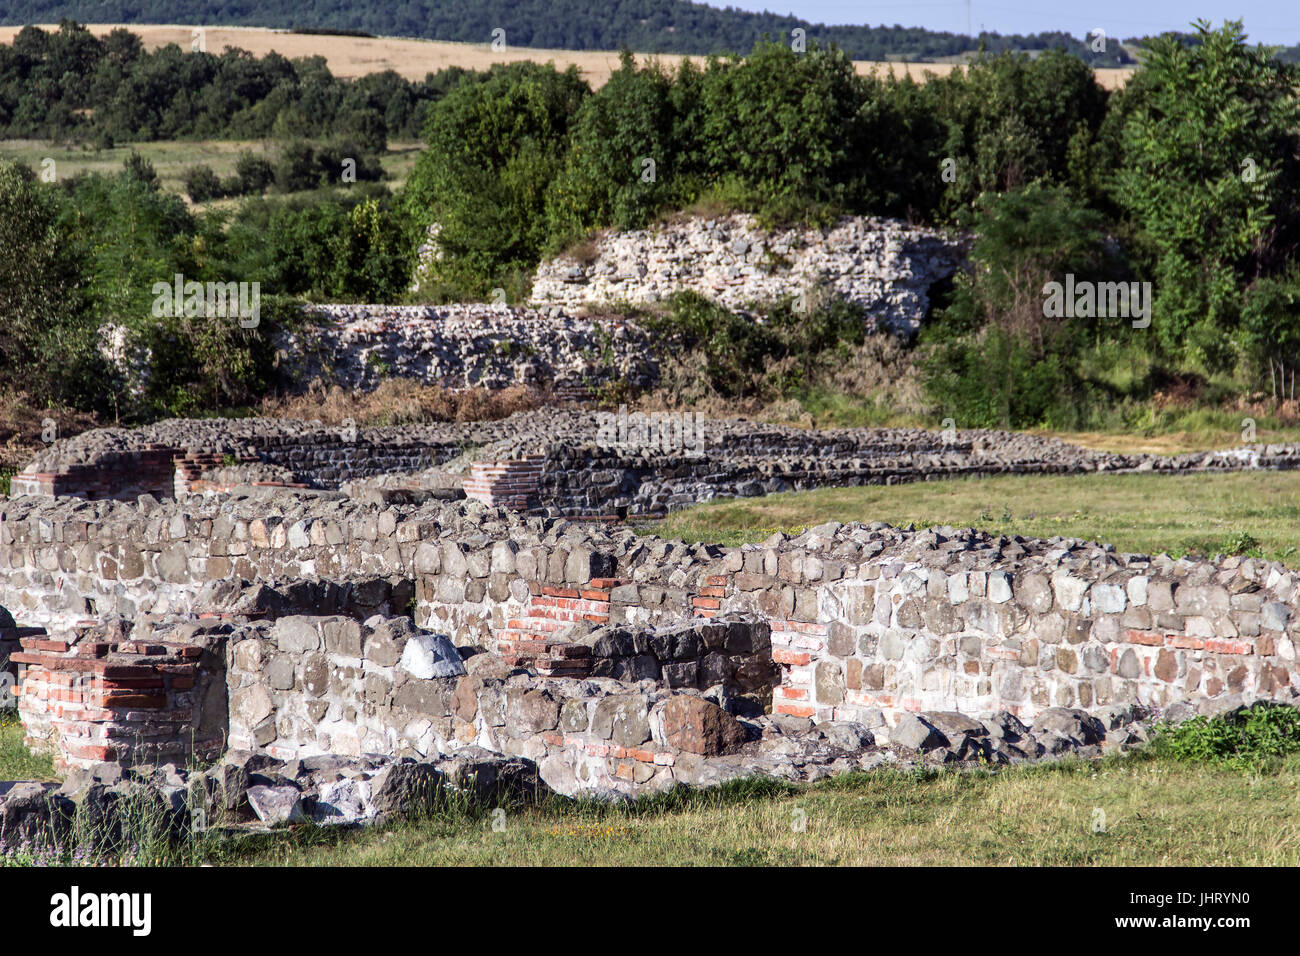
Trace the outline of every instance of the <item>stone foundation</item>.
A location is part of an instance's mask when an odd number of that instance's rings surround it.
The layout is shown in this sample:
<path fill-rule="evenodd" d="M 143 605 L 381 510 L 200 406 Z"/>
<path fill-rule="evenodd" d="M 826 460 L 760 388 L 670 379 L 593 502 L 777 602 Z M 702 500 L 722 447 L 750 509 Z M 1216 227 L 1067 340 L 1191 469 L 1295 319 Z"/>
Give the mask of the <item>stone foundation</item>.
<path fill-rule="evenodd" d="M 834 523 L 736 548 L 684 544 L 566 520 L 531 518 L 471 501 L 386 506 L 283 493 L 273 508 L 253 497 L 210 498 L 139 506 L 19 497 L 0 507 L 0 599 L 24 621 L 68 629 L 92 606 L 134 620 L 132 641 L 26 646 L 16 659 L 34 670 L 23 685 L 34 740 L 47 719 L 38 707 L 71 671 L 103 678 L 70 707 L 99 706 L 104 734 L 72 712 L 72 729 L 53 735 L 64 760 L 75 759 L 81 745 L 108 746 L 121 719 L 114 695 L 137 689 L 114 683 L 117 673 L 163 685 L 153 707 L 131 711 L 148 726 L 161 713 L 188 730 L 206 720 L 161 669 L 189 660 L 173 648 L 215 639 L 176 622 L 207 613 L 227 579 L 245 579 L 259 598 L 225 597 L 235 616 L 221 633 L 229 651 L 230 733 L 240 746 L 280 755 L 352 748 L 393 754 L 447 752 L 462 744 L 535 760 L 562 788 L 657 785 L 679 778 L 667 730 L 635 742 L 608 743 L 588 724 L 537 726 L 525 736 L 508 706 L 499 724 L 475 684 L 457 725 L 452 684 L 409 684 L 427 698 L 397 700 L 406 683 L 393 596 L 376 618 L 301 618 L 287 599 L 270 600 L 262 583 L 323 576 L 347 589 L 363 578 L 412 582 L 419 627 L 451 638 L 470 676 L 562 712 L 571 697 L 588 702 L 592 722 L 603 700 L 622 697 L 654 727 L 675 695 L 704 696 L 747 725 L 747 741 L 767 740 L 764 719 L 861 727 L 883 741 L 911 726 L 909 714 L 959 713 L 988 720 L 1001 713 L 1030 724 L 1061 709 L 1158 712 L 1189 705 L 1212 711 L 1257 699 L 1291 701 L 1298 689 L 1296 575 L 1280 565 L 1242 557 L 1213 562 L 1124 554 L 1086 542 L 997 537 L 966 529 L 905 530 Z M 255 708 L 240 694 L 254 684 L 262 688 Z M 771 767 L 761 746 L 750 765 Z"/>

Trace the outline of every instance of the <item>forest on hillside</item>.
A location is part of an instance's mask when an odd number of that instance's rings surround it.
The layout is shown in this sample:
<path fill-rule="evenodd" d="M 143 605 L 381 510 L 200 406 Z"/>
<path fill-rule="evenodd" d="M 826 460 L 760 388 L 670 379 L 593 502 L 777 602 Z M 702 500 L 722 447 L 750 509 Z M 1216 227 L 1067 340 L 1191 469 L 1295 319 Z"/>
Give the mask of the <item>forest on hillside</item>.
<path fill-rule="evenodd" d="M 88 23 L 241 25 L 286 29 L 326 29 L 360 31 L 376 35 L 419 37 L 446 41 L 489 42 L 493 29 L 504 29 L 507 43 L 518 46 L 575 50 L 618 50 L 625 46 L 636 52 L 698 54 L 747 52 L 761 39 L 786 39 L 797 28 L 823 46 L 836 44 L 853 59 L 929 61 L 971 52 L 1066 50 L 1094 65 L 1122 65 L 1134 62 L 1115 41 L 1096 52 L 1084 40 L 1060 31 L 1025 36 L 983 33 L 974 38 L 961 34 L 900 26 L 829 26 L 769 12 L 758 13 L 675 0 L 417 0 L 396 4 L 358 4 L 344 0 L 29 0 L 11 0 L 0 14 L 0 24 L 18 25 L 59 22 L 62 17 Z"/>

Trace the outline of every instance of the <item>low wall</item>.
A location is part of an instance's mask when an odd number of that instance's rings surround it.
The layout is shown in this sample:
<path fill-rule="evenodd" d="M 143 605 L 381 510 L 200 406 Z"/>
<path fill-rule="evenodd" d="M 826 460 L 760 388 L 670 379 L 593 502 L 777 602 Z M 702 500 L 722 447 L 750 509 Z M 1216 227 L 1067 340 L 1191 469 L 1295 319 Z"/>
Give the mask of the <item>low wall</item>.
<path fill-rule="evenodd" d="M 200 644 L 97 640 L 96 635 L 83 633 L 70 640 L 45 636 L 22 638 L 22 650 L 11 655 L 11 660 L 24 668 L 19 708 L 29 748 L 52 753 L 57 767 L 89 766 L 106 760 L 125 765 L 175 763 L 183 766 L 191 757 L 212 758 L 226 749 L 226 722 L 224 666 L 221 655 Z"/>
<path fill-rule="evenodd" d="M 515 670 L 490 655 L 468 658 L 469 673 L 449 645 L 397 621 L 373 619 L 362 624 L 343 618 L 285 617 L 273 623 L 252 624 L 231 634 L 229 646 L 230 746 L 289 760 L 327 753 L 348 756 L 376 753 L 422 758 L 480 748 L 536 761 L 543 780 L 559 792 L 667 787 L 675 781 L 674 768 L 681 761 L 685 781 L 703 757 L 738 751 L 747 738 L 741 724 L 714 703 L 644 683 L 632 684 L 597 678 L 581 680 L 539 677 Z"/>
<path fill-rule="evenodd" d="M 1097 452 L 1043 437 L 987 430 L 857 429 L 809 430 L 734 419 L 710 421 L 671 412 L 646 416 L 545 408 L 494 421 L 359 429 L 280 419 L 170 420 L 135 430 L 99 429 L 56 443 L 34 459 L 13 480 L 14 494 L 133 500 L 143 493 L 164 497 L 228 492 L 245 485 L 359 491 L 364 486 L 462 492 L 483 502 L 541 514 L 595 517 L 656 514 L 720 497 L 743 497 L 808 488 L 880 484 L 975 475 L 1154 471 L 1164 473 L 1293 468 L 1300 464 L 1300 445 L 1257 445 L 1170 457 Z"/>

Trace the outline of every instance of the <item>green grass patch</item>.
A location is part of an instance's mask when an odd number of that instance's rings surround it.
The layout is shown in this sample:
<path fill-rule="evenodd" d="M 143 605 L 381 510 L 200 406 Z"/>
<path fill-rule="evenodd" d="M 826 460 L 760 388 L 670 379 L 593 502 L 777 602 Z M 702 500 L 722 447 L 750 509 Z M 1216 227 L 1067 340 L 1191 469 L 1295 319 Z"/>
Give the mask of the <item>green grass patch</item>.
<path fill-rule="evenodd" d="M 1229 769 L 1137 755 L 1093 763 L 1075 760 L 997 772 L 958 770 L 851 774 L 806 787 L 765 780 L 738 781 L 712 791 L 680 791 L 644 799 L 626 808 L 565 801 L 504 814 L 446 815 L 378 830 L 273 836 L 229 858 L 229 862 L 259 865 L 586 865 L 590 866 L 917 865 L 1287 865 L 1300 861 L 1300 760 L 1283 761 L 1269 774 L 1246 775 Z"/>
<path fill-rule="evenodd" d="M 1300 471 L 1172 475 L 1127 475 L 1099 474 L 958 478 L 898 485 L 822 489 L 745 499 L 729 499 L 700 505 L 636 527 L 643 533 L 724 544 L 762 541 L 777 530 L 792 533 L 827 520 L 974 527 L 995 533 L 1040 537 L 1063 536 L 1110 543 L 1125 551 L 1179 557 L 1190 554 L 1246 554 L 1300 567 Z"/>
<path fill-rule="evenodd" d="M 0 781 L 25 780 L 53 780 L 57 777 L 51 758 L 45 755 L 35 755 L 29 752 L 23 742 L 24 732 L 15 708 L 0 709 Z"/>

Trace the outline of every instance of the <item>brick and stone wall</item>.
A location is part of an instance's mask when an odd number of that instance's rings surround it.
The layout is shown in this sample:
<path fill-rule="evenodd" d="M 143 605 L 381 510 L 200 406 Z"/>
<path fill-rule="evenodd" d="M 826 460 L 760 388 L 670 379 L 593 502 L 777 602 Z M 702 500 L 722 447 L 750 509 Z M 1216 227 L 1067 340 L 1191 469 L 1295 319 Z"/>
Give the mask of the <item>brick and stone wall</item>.
<path fill-rule="evenodd" d="M 137 507 L 115 502 L 9 500 L 0 512 L 0 599 L 25 625 L 71 624 L 93 611 L 136 616 L 196 612 L 203 587 L 230 577 L 261 582 L 313 577 L 342 582 L 391 574 L 414 582 L 416 621 L 464 646 L 502 649 L 564 667 L 587 650 L 558 650 L 545 642 L 582 645 L 591 627 L 662 627 L 718 615 L 751 617 L 768 625 L 773 658 L 783 669 L 776 702 L 786 713 L 850 719 L 936 707 L 982 713 L 1003 710 L 1028 717 L 1047 707 L 1139 703 L 1160 708 L 1180 699 L 1283 696 L 1297 686 L 1295 575 L 1282 566 L 1244 557 L 1213 562 L 1130 555 L 1077 541 L 1003 538 L 955 528 L 908 532 L 883 526 L 831 525 L 738 548 L 683 544 L 575 522 L 525 517 L 472 502 L 380 507 L 340 500 L 287 497 L 269 512 L 266 502 L 249 499 Z"/>
<path fill-rule="evenodd" d="M 535 761 L 545 782 L 562 793 L 667 787 L 676 781 L 696 782 L 705 757 L 738 752 L 747 738 L 739 722 L 715 703 L 644 681 L 627 683 L 598 677 L 581 680 L 527 674 L 486 653 L 462 661 L 448 641 L 417 630 L 401 620 L 288 617 L 241 627 L 229 639 L 230 745 L 290 760 L 331 753 L 354 757 L 369 752 L 421 758 L 481 749 Z"/>
<path fill-rule="evenodd" d="M 52 753 L 57 767 L 64 769 L 110 761 L 125 765 L 173 763 L 184 764 L 192 757 L 211 758 L 225 750 L 226 730 L 224 663 L 221 654 L 200 643 L 183 644 L 129 640 L 90 625 L 61 637 L 27 636 L 10 659 L 22 669 L 19 709 L 29 747 Z"/>

